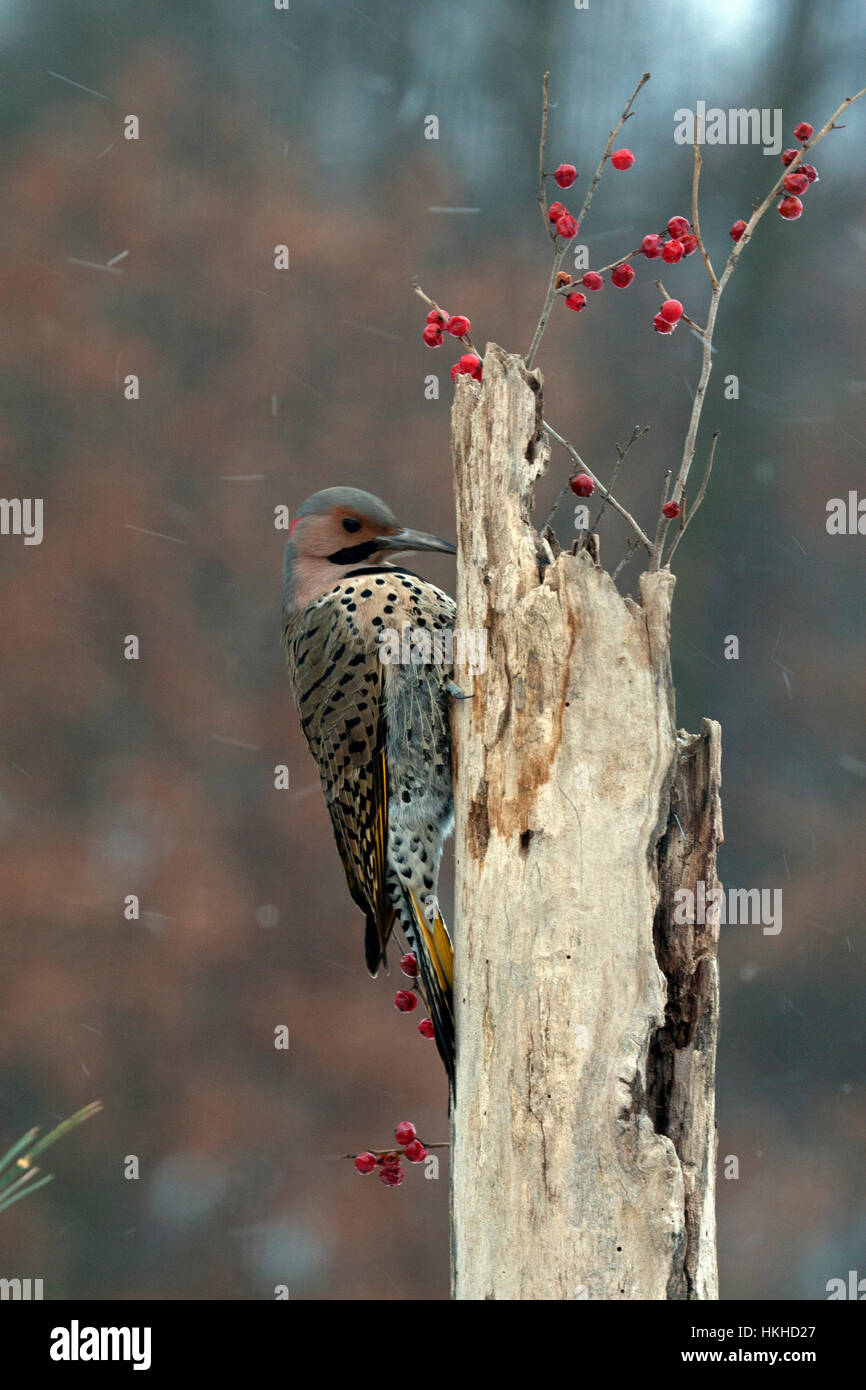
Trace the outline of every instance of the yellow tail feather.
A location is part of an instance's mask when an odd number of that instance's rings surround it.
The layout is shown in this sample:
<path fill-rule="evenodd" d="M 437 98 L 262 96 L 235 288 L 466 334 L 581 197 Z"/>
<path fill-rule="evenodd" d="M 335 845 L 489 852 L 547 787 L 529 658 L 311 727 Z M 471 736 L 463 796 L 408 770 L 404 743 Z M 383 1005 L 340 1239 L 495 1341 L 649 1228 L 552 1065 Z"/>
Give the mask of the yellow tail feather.
<path fill-rule="evenodd" d="M 414 891 L 409 889 L 415 915 L 426 944 L 428 953 L 442 991 L 450 996 L 453 989 L 453 947 L 444 921 L 438 908 L 431 927 Z"/>

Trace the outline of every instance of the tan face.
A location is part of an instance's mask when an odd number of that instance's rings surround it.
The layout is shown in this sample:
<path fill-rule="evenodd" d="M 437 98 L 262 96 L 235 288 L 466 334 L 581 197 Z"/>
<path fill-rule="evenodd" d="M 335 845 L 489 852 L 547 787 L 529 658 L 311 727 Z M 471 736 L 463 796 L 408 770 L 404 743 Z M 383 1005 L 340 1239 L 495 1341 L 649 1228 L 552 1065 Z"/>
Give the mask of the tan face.
<path fill-rule="evenodd" d="M 343 550 L 363 544 L 382 536 L 396 534 L 398 526 L 372 522 L 354 509 L 339 507 L 327 513 L 300 518 L 291 534 L 299 555 L 324 558 Z"/>

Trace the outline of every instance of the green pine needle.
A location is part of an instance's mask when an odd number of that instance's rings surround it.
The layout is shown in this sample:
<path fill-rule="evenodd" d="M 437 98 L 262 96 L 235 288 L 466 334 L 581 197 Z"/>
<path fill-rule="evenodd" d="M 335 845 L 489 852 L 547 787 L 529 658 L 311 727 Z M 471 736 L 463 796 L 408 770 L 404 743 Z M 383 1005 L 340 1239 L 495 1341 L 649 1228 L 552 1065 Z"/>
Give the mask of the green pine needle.
<path fill-rule="evenodd" d="M 58 1125 L 37 1142 L 38 1126 L 31 1128 L 0 1158 L 0 1213 L 17 1201 L 42 1187 L 53 1179 L 53 1175 L 46 1175 L 37 1182 L 31 1180 L 41 1171 L 32 1164 L 35 1157 L 79 1125 L 102 1110 L 102 1103 L 95 1100 Z"/>

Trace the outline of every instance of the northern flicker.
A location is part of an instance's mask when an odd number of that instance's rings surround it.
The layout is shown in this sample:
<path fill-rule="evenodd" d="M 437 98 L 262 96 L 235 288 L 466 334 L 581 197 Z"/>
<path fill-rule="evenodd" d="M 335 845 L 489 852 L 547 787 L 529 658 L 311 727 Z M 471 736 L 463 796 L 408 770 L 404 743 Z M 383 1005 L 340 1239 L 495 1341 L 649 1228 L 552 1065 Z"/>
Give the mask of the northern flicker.
<path fill-rule="evenodd" d="M 302 729 L 318 768 L 349 890 L 366 917 L 365 957 L 372 976 L 386 960 L 386 946 L 396 923 L 418 961 L 420 988 L 434 1024 L 437 1044 L 451 1082 L 454 1074 L 454 1049 L 452 945 L 436 900 L 442 845 L 453 824 L 449 699 L 459 692 L 453 684 L 451 638 L 455 615 L 455 602 L 435 585 L 384 557 L 404 551 L 456 551 L 451 543 L 401 526 L 389 508 L 375 496 L 355 488 L 335 487 L 318 492 L 302 504 L 292 525 L 284 563 L 283 633 L 288 669 Z"/>

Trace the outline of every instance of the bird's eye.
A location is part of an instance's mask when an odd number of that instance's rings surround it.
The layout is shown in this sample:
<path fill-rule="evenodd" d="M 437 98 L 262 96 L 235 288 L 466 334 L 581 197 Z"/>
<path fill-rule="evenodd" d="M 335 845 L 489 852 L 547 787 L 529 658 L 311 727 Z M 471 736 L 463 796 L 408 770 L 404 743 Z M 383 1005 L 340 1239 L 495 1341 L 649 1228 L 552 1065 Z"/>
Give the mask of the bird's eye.
<path fill-rule="evenodd" d="M 353 517 L 345 517 L 342 522 L 343 529 L 348 532 L 357 532 L 361 526 L 361 522 L 357 519 Z"/>

